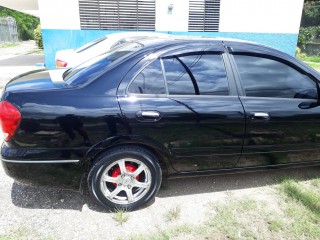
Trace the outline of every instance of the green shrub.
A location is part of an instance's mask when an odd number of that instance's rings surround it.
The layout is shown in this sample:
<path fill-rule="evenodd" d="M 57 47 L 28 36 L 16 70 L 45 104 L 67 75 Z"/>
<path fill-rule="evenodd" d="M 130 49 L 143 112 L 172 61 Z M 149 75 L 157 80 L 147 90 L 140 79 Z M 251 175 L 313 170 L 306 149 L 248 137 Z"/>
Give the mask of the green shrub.
<path fill-rule="evenodd" d="M 296 47 L 296 58 L 301 59 L 299 60 L 304 60 L 306 56 L 306 54 L 301 52 L 301 49 L 298 47 Z"/>
<path fill-rule="evenodd" d="M 34 38 L 38 47 L 41 49 L 43 49 L 43 45 L 42 36 L 41 27 L 39 24 L 36 29 L 34 31 Z"/>
<path fill-rule="evenodd" d="M 313 26 L 311 27 L 301 27 L 299 33 L 298 39 L 298 43 L 309 43 L 313 41 L 320 33 L 320 26 Z"/>
<path fill-rule="evenodd" d="M 26 27 L 21 24 L 18 24 L 18 31 L 19 39 L 24 41 L 27 40 L 34 39 L 34 35 L 32 30 L 29 30 L 25 28 Z"/>

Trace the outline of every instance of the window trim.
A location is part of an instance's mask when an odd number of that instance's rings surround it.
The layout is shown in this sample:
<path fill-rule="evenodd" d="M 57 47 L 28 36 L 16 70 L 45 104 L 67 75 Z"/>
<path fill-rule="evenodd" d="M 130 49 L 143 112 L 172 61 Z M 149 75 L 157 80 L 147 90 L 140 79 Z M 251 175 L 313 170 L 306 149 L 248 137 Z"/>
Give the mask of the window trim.
<path fill-rule="evenodd" d="M 267 53 L 245 52 L 239 51 L 235 51 L 233 52 L 227 53 L 229 59 L 231 63 L 232 70 L 236 76 L 235 77 L 236 81 L 236 85 L 241 87 L 241 91 L 238 91 L 239 97 L 244 96 L 244 97 L 257 98 L 268 98 L 289 99 L 294 99 L 296 98 L 265 97 L 247 96 L 244 87 L 238 66 L 235 60 L 234 55 L 248 56 L 257 57 L 273 60 L 284 64 L 294 69 L 300 73 L 306 76 L 313 81 L 316 85 L 318 98 L 316 99 L 308 99 L 311 100 L 315 100 L 320 101 L 320 84 L 318 79 L 314 76 L 292 62 L 284 58 L 283 58 L 273 55 Z"/>

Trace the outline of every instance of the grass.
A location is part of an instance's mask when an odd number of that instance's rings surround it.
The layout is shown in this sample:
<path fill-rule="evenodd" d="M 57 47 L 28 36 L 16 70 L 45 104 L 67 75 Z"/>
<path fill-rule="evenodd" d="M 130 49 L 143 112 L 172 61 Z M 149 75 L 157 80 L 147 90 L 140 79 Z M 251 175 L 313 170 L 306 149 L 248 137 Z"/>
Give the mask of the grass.
<path fill-rule="evenodd" d="M 300 59 L 303 61 L 309 62 L 320 63 L 320 56 L 305 56 Z"/>
<path fill-rule="evenodd" d="M 300 59 L 300 60 L 305 62 L 308 65 L 313 68 L 320 68 L 320 56 L 307 56 L 304 54 L 300 54 L 296 56 Z"/>
<path fill-rule="evenodd" d="M 165 217 L 166 221 L 171 221 L 175 220 L 179 218 L 181 214 L 181 210 L 179 206 L 175 207 L 174 207 L 169 210 L 165 213 Z"/>
<path fill-rule="evenodd" d="M 271 232 L 278 232 L 283 229 L 284 225 L 284 222 L 280 219 L 273 219 L 268 222 L 268 227 Z"/>
<path fill-rule="evenodd" d="M 255 238 L 255 232 L 257 228 L 252 222 L 260 222 L 256 221 L 257 217 L 261 214 L 260 212 L 257 216 L 258 202 L 248 197 L 246 197 L 239 199 L 235 199 L 235 197 L 231 197 L 229 201 L 218 205 L 213 207 L 213 211 L 217 214 L 209 214 L 212 215 L 206 223 L 208 233 L 217 235 L 227 239 L 251 239 Z"/>
<path fill-rule="evenodd" d="M 193 225 L 183 224 L 174 227 L 159 231 L 149 235 L 133 235 L 129 237 L 123 238 L 121 237 L 116 239 L 119 240 L 128 240 L 126 239 L 133 240 L 169 240 L 175 238 L 185 236 L 189 236 L 181 239 L 196 239 L 196 237 L 192 238 L 190 238 L 194 233 Z M 209 237 L 208 240 L 210 239 Z"/>
<path fill-rule="evenodd" d="M 316 178 L 316 179 L 311 180 L 311 185 L 312 185 L 320 190 L 320 178 Z"/>
<path fill-rule="evenodd" d="M 12 230 L 8 233 L 4 235 L 0 235 L 0 240 L 14 240 L 18 239 L 16 240 L 23 239 L 24 237 L 24 232 L 26 232 L 26 229 L 22 227 L 20 227 Z"/>
<path fill-rule="evenodd" d="M 305 61 L 306 64 L 313 68 L 320 68 L 320 63 L 306 62 Z"/>
<path fill-rule="evenodd" d="M 126 222 L 128 221 L 129 217 L 127 214 L 127 212 L 121 209 L 118 209 L 114 211 L 113 214 L 113 219 L 121 225 Z"/>
<path fill-rule="evenodd" d="M 313 191 L 309 189 L 308 189 L 301 184 L 293 180 L 290 179 L 285 181 L 282 184 L 282 189 L 289 197 L 298 201 L 304 206 L 314 213 L 316 213 L 320 220 L 320 195 Z"/>
<path fill-rule="evenodd" d="M 50 240 L 54 240 L 55 238 L 51 236 L 45 236 L 41 234 L 35 230 L 30 229 L 23 226 L 21 226 L 14 229 L 13 229 L 7 233 L 2 235 L 0 235 L 0 240 L 18 240 L 33 239 Z"/>
<path fill-rule="evenodd" d="M 277 185 L 270 187 L 264 187 L 270 190 L 263 193 L 262 198 L 252 198 L 249 196 L 240 197 L 234 192 L 227 194 L 225 202 L 211 202 L 208 206 L 206 213 L 207 218 L 202 224 L 192 225 L 193 224 L 170 225 L 151 234 L 143 235 L 135 235 L 131 236 L 130 240 L 145 239 L 159 240 L 180 239 L 229 239 L 234 240 L 249 239 L 274 240 L 278 239 L 307 240 L 313 240 L 320 239 L 320 178 L 316 178 L 303 181 L 298 181 L 286 178 L 283 178 Z M 181 212 L 180 208 L 172 208 L 165 214 L 166 218 L 172 220 L 176 219 L 180 216 Z"/>
<path fill-rule="evenodd" d="M 20 45 L 18 44 L 9 43 L 7 44 L 0 45 L 0 48 L 6 48 L 18 46 Z"/>
<path fill-rule="evenodd" d="M 291 239 L 320 239 L 320 231 L 319 227 L 320 221 L 320 195 L 316 193 L 316 189 L 312 189 L 309 184 L 289 179 L 284 181 L 280 185 L 280 191 L 283 195 L 283 198 L 286 204 L 282 204 L 285 213 L 288 217 L 288 219 L 291 223 L 286 225 L 286 231 Z M 310 180 L 311 185 L 314 180 Z"/>

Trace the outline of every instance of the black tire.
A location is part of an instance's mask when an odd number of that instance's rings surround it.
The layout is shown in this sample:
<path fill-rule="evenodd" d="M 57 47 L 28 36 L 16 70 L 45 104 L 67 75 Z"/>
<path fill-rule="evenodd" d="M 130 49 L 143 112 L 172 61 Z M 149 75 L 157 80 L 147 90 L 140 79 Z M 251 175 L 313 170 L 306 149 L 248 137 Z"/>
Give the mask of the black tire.
<path fill-rule="evenodd" d="M 135 146 L 120 146 L 112 149 L 98 156 L 90 170 L 88 176 L 88 182 L 89 192 L 96 202 L 102 206 L 111 210 L 117 209 L 132 210 L 144 205 L 153 198 L 160 188 L 162 177 L 161 168 L 155 156 L 149 151 L 143 148 Z M 143 169 L 141 173 L 137 173 Z M 136 176 L 133 174 L 139 174 Z M 117 194 L 113 196 L 116 192 Z"/>

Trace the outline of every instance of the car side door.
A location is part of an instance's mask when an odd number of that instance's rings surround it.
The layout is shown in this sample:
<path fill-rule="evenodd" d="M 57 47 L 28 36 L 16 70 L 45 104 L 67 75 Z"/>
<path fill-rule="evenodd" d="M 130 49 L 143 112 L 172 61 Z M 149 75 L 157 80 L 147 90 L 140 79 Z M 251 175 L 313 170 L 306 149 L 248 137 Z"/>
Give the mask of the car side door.
<path fill-rule="evenodd" d="M 239 100 L 233 79 L 226 70 L 229 66 L 223 52 L 223 45 L 218 43 L 216 47 L 209 48 L 193 49 L 189 48 L 177 51 L 173 51 L 163 54 L 143 68 L 138 70 L 133 79 L 127 85 L 125 92 L 118 91 L 118 97 L 123 114 L 130 128 L 131 134 L 147 139 L 151 143 L 157 142 L 169 155 L 173 168 L 178 172 L 200 171 L 233 168 L 239 159 L 243 143 L 244 129 L 244 110 Z"/>
<path fill-rule="evenodd" d="M 320 121 L 319 90 L 318 81 L 315 77 L 300 66 L 294 63 L 294 61 L 268 52 L 259 51 L 253 52 L 246 52 L 233 47 L 230 55 L 234 64 L 234 68 L 236 73 L 240 91 L 240 99 L 245 109 L 246 121 L 246 131 L 244 145 L 241 158 L 236 167 L 251 167 L 306 163 L 320 159 Z"/>

